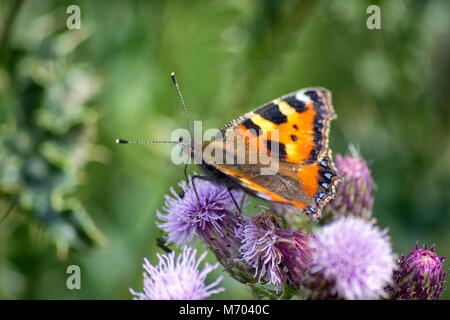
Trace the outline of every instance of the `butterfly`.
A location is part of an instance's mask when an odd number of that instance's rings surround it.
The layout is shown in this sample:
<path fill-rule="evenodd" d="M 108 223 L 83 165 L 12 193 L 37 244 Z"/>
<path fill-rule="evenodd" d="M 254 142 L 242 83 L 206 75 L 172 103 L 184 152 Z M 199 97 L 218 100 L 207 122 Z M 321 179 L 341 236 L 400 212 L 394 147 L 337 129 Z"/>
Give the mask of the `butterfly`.
<path fill-rule="evenodd" d="M 179 140 L 188 156 L 201 160 L 197 163 L 206 178 L 214 183 L 226 185 L 230 189 L 241 189 L 249 194 L 267 201 L 289 206 L 313 218 L 319 218 L 323 208 L 335 195 L 335 188 L 340 179 L 332 159 L 332 153 L 328 146 L 328 138 L 330 127 L 330 121 L 336 118 L 332 104 L 330 91 L 323 88 L 305 88 L 283 96 L 253 110 L 233 120 L 220 129 L 217 139 L 211 141 Z M 184 103 L 174 74 L 171 75 L 176 86 L 186 114 Z M 277 168 L 271 172 L 269 168 Z"/>

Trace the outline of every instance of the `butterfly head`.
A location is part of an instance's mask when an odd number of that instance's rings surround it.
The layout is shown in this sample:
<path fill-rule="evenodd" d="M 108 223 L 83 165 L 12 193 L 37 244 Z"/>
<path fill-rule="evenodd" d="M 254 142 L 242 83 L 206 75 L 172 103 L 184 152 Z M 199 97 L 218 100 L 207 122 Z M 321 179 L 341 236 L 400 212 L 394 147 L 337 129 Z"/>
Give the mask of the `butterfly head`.
<path fill-rule="evenodd" d="M 180 143 L 182 147 L 184 152 L 191 157 L 195 156 L 194 155 L 194 149 L 193 145 L 192 140 L 186 140 L 182 137 L 179 138 L 179 143 Z"/>
<path fill-rule="evenodd" d="M 178 142 L 181 144 L 183 150 L 189 157 L 197 159 L 201 159 L 202 149 L 201 143 L 198 141 L 194 139 L 185 139 L 182 137 L 180 137 Z"/>

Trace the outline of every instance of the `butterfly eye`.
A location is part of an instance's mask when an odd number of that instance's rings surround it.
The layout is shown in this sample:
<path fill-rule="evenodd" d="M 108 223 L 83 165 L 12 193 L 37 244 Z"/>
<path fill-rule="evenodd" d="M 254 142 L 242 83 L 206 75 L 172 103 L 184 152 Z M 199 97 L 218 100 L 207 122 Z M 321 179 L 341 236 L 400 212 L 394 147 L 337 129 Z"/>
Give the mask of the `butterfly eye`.
<path fill-rule="evenodd" d="M 183 141 L 183 137 L 180 137 L 179 140 L 180 143 L 184 142 Z"/>

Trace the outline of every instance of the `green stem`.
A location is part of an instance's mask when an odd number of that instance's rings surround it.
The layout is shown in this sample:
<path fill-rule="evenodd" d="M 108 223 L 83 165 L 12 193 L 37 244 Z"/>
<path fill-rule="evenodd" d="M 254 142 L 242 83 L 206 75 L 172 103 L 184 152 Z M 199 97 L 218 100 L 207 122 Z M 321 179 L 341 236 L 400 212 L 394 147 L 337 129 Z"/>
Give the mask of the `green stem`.
<path fill-rule="evenodd" d="M 272 300 L 278 300 L 279 298 L 275 293 L 269 290 L 258 284 L 251 283 L 247 283 L 247 286 L 251 288 L 252 293 L 255 297 L 261 299 L 259 298 L 267 297 Z"/>
<path fill-rule="evenodd" d="M 288 300 L 292 298 L 295 294 L 298 294 L 298 291 L 294 288 L 288 284 L 285 284 L 283 287 L 283 289 L 281 297 L 278 299 L 283 300 Z"/>

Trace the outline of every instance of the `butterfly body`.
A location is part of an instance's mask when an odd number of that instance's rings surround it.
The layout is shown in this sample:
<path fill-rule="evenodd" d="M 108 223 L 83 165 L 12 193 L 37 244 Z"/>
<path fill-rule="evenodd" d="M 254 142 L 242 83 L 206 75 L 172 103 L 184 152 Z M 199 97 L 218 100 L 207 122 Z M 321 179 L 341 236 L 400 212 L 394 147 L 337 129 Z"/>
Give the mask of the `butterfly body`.
<path fill-rule="evenodd" d="M 201 143 L 197 141 L 183 142 L 184 149 L 192 158 L 201 159 L 199 166 L 203 172 L 211 181 L 226 185 L 230 188 L 239 188 L 255 196 L 271 202 L 276 202 L 291 206 L 314 218 L 320 217 L 321 210 L 335 195 L 335 186 L 340 181 L 332 160 L 331 151 L 328 147 L 328 137 L 330 121 L 336 118 L 331 102 L 331 93 L 323 88 L 306 88 L 274 100 L 232 121 L 223 127 L 215 140 Z"/>

